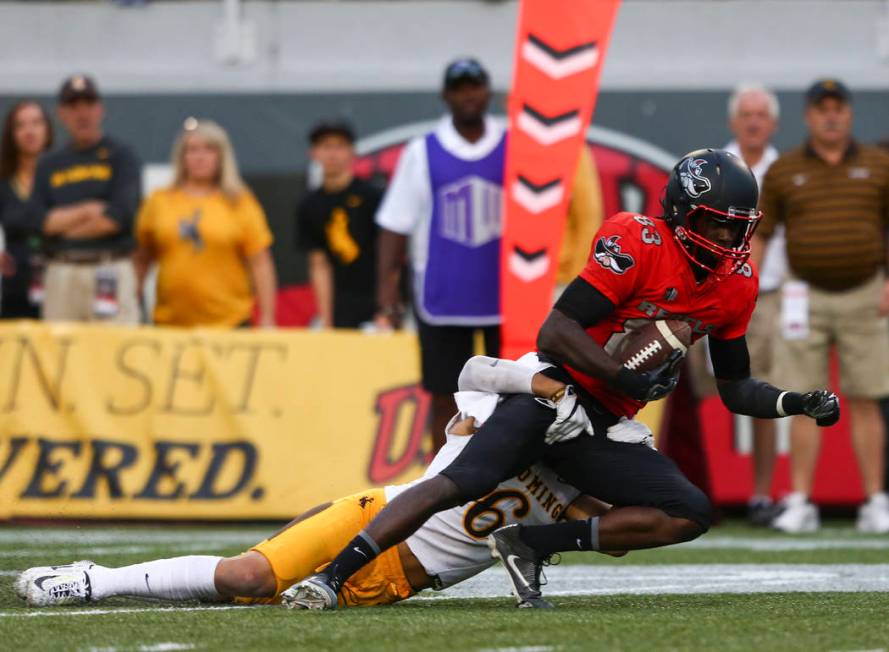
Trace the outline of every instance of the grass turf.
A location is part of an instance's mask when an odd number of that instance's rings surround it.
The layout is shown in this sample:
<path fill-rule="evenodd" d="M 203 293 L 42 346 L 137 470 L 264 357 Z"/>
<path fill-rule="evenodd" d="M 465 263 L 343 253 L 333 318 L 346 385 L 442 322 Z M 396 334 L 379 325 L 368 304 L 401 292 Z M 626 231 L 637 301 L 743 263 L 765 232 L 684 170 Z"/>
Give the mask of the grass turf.
<path fill-rule="evenodd" d="M 191 611 L 175 608 L 156 610 L 163 605 L 122 599 L 110 600 L 100 606 L 49 610 L 25 610 L 12 593 L 12 571 L 34 565 L 87 557 L 112 566 L 158 557 L 203 552 L 226 554 L 236 553 L 274 528 L 189 528 L 173 527 L 0 529 L 0 641 L 3 649 L 20 651 L 42 649 L 139 651 L 189 649 L 238 650 L 280 649 L 403 650 L 640 650 L 872 650 L 889 648 L 886 593 L 796 593 L 554 597 L 555 611 L 515 610 L 510 599 L 474 599 L 405 603 L 391 607 L 327 613 L 294 612 L 275 607 Z M 830 529 L 819 536 L 789 538 L 735 524 L 718 527 L 704 540 L 737 547 L 685 547 L 633 553 L 621 561 L 595 555 L 567 556 L 566 563 L 651 564 L 699 563 L 889 563 L 889 549 L 857 549 L 851 546 L 880 538 L 856 536 L 849 528 Z M 761 543 L 814 542 L 828 540 L 837 547 L 812 550 L 749 550 L 751 538 Z M 205 532 L 206 550 L 199 550 Z"/>

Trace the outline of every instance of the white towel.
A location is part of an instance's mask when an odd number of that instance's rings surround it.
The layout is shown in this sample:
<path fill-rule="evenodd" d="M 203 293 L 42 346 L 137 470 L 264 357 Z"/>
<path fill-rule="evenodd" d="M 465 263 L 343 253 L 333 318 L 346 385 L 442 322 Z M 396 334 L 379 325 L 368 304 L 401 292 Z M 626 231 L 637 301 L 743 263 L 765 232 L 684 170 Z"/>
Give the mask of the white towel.
<path fill-rule="evenodd" d="M 454 394 L 455 400 L 458 408 L 460 419 L 472 417 L 474 421 L 475 428 L 479 428 L 490 417 L 497 405 L 500 399 L 499 395 L 491 392 L 469 391 L 459 391 Z"/>

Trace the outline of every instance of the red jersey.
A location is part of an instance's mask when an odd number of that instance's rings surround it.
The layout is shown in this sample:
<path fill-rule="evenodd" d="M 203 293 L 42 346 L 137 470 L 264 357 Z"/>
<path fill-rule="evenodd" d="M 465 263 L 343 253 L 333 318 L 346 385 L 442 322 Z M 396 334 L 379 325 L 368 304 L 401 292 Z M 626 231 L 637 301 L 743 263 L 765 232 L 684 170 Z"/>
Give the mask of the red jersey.
<path fill-rule="evenodd" d="M 589 261 L 580 276 L 616 305 L 609 317 L 587 329 L 587 334 L 612 355 L 623 337 L 646 322 L 664 319 L 681 319 L 692 325 L 693 342 L 707 334 L 720 339 L 732 339 L 744 335 L 755 304 L 758 288 L 758 274 L 749 262 L 735 274 L 719 280 L 710 275 L 699 285 L 688 259 L 665 221 L 623 211 L 606 220 L 594 239 Z M 579 371 L 565 366 L 575 381 L 615 415 L 632 417 L 644 404 Z"/>

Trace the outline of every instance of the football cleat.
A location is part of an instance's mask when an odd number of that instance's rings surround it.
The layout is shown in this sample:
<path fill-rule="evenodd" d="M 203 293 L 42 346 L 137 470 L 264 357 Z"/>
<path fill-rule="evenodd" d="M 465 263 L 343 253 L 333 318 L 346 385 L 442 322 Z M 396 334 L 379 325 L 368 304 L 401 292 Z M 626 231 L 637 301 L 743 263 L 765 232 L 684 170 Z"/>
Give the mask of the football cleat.
<path fill-rule="evenodd" d="M 321 573 L 308 577 L 290 587 L 281 594 L 282 603 L 285 607 L 293 609 L 328 610 L 335 610 L 338 606 L 336 591 L 329 585 L 327 576 Z"/>
<path fill-rule="evenodd" d="M 512 594 L 516 597 L 518 608 L 551 608 L 554 606 L 544 599 L 540 590 L 542 569 L 544 560 L 537 552 L 519 538 L 520 525 L 514 524 L 498 529 L 488 537 L 488 543 L 492 556 L 502 562 L 512 585 Z"/>
<path fill-rule="evenodd" d="M 820 527 L 820 521 L 818 509 L 804 494 L 794 493 L 785 497 L 781 503 L 783 510 L 771 523 L 772 528 L 791 534 L 816 532 Z"/>
<path fill-rule="evenodd" d="M 86 603 L 90 601 L 91 593 L 90 577 L 85 569 L 71 569 L 63 571 L 54 571 L 49 574 L 42 574 L 34 576 L 28 583 L 26 599 L 28 606 L 39 607 L 59 606 Z"/>
<path fill-rule="evenodd" d="M 889 496 L 885 493 L 879 493 L 871 496 L 868 501 L 859 507 L 858 517 L 856 525 L 858 531 L 863 533 L 880 534 L 889 533 Z"/>
<path fill-rule="evenodd" d="M 81 560 L 69 564 L 56 566 L 36 567 L 27 569 L 18 574 L 14 583 L 15 592 L 18 598 L 22 600 L 27 600 L 28 587 L 31 580 L 41 575 L 48 575 L 77 570 L 88 570 L 94 566 L 94 562 L 87 560 Z"/>

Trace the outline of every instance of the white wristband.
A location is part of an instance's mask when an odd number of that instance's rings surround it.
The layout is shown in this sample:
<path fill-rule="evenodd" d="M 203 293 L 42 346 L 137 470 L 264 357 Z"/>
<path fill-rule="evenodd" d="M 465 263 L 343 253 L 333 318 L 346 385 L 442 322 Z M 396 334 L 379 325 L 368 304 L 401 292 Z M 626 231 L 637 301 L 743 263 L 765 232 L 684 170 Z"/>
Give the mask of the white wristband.
<path fill-rule="evenodd" d="M 787 415 L 784 409 L 783 404 L 783 397 L 789 392 L 785 391 L 780 393 L 777 399 L 776 404 L 776 411 L 779 417 L 786 417 Z"/>

